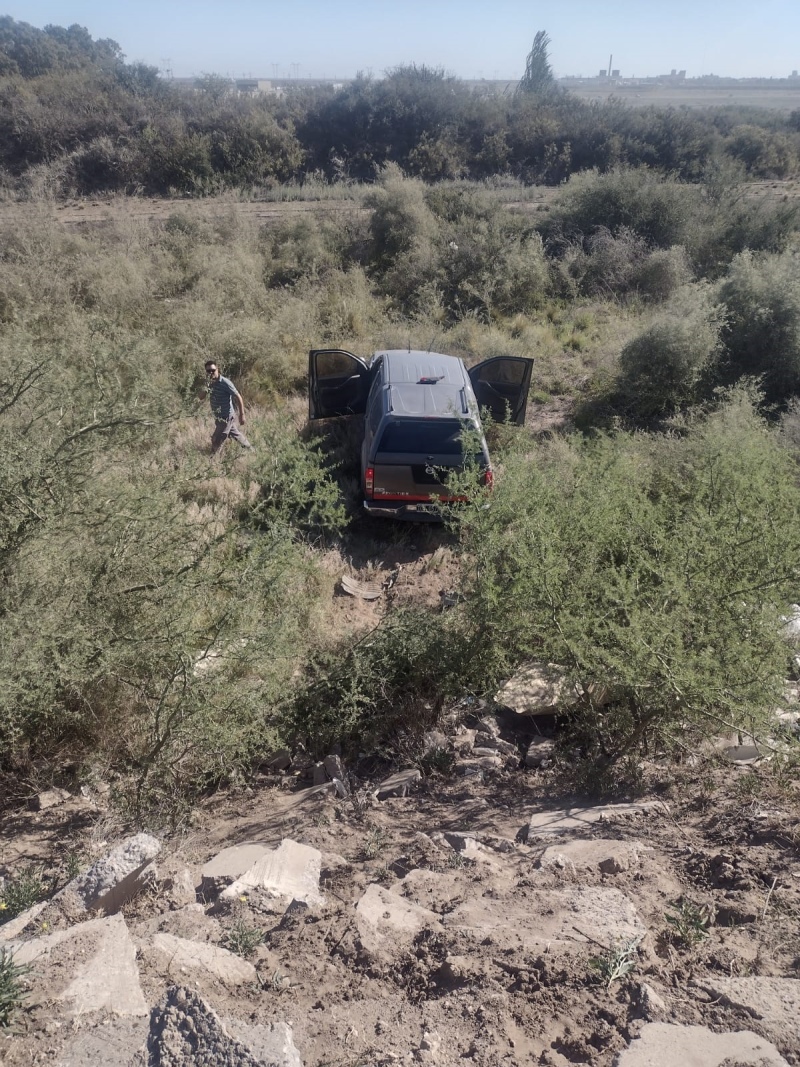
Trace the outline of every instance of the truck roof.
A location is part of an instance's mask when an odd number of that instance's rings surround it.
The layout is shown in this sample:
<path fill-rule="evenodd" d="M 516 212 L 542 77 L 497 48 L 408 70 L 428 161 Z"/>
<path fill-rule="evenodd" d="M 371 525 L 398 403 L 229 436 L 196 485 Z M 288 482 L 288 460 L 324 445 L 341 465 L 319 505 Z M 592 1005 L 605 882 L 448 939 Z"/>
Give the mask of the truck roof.
<path fill-rule="evenodd" d="M 469 379 L 462 361 L 456 357 L 439 353 L 416 350 L 385 350 L 375 353 L 374 359 L 383 358 L 385 365 L 385 377 L 389 394 L 390 408 L 395 415 L 427 417 L 431 416 L 461 418 L 469 415 L 468 395 Z"/>

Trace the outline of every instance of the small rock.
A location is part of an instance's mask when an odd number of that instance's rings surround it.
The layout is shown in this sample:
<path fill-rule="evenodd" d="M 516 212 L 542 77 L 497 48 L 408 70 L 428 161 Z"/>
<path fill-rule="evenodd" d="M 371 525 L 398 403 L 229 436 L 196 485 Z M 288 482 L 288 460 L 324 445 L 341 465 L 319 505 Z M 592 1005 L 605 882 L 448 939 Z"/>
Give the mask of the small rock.
<path fill-rule="evenodd" d="M 71 795 L 68 791 L 58 788 L 53 789 L 42 792 L 35 797 L 33 806 L 35 810 L 42 811 L 52 807 L 58 806 L 70 799 Z"/>
<path fill-rule="evenodd" d="M 448 746 L 448 739 L 441 731 L 435 730 L 424 733 L 423 739 L 423 751 L 425 755 L 441 750 L 447 750 Z"/>
<path fill-rule="evenodd" d="M 373 795 L 379 800 L 385 800 L 392 797 L 406 797 L 415 785 L 421 778 L 421 772 L 414 767 L 397 773 L 388 777 L 378 786 Z"/>
<path fill-rule="evenodd" d="M 292 762 L 292 757 L 289 749 L 281 749 L 268 759 L 265 766 L 271 772 L 276 773 L 289 768 Z"/>
<path fill-rule="evenodd" d="M 186 939 L 165 933 L 158 933 L 142 949 L 142 953 L 151 964 L 157 966 L 165 976 L 181 981 L 185 974 L 193 978 L 210 975 L 226 986 L 231 987 L 256 981 L 256 970 L 252 964 L 224 948 L 209 944 Z"/>
<path fill-rule="evenodd" d="M 422 929 L 428 927 L 437 931 L 441 929 L 437 916 L 427 909 L 410 902 L 376 883 L 371 883 L 356 905 L 356 924 L 362 945 L 368 952 L 377 953 L 399 950 L 411 942 Z"/>
<path fill-rule="evenodd" d="M 533 739 L 529 744 L 525 758 L 525 766 L 531 768 L 537 768 L 552 758 L 555 747 L 555 742 L 550 738 L 540 736 Z"/>
<path fill-rule="evenodd" d="M 160 851 L 161 845 L 157 839 L 145 833 L 140 833 L 125 840 L 81 875 L 68 884 L 57 897 L 76 894 L 87 910 L 98 910 L 112 915 L 146 886 L 154 881 L 155 870 L 150 863 Z"/>
<path fill-rule="evenodd" d="M 500 737 L 501 730 L 496 718 L 488 715 L 480 719 L 477 724 L 477 730 L 483 734 L 487 734 L 491 737 L 497 739 Z"/>
<path fill-rule="evenodd" d="M 482 749 L 488 750 L 480 754 L 500 754 L 510 757 L 518 757 L 519 753 L 517 747 L 513 744 L 499 737 L 488 734 L 484 734 L 480 736 L 479 744 Z M 475 752 L 479 751 L 476 747 Z"/>
<path fill-rule="evenodd" d="M 163 888 L 171 903 L 180 905 L 196 903 L 196 892 L 192 872 L 186 867 L 182 867 L 164 879 Z"/>
<path fill-rule="evenodd" d="M 667 1012 L 667 1005 L 661 996 L 647 982 L 638 984 L 635 995 L 638 1006 L 641 1012 L 648 1021 L 656 1021 L 662 1018 Z"/>

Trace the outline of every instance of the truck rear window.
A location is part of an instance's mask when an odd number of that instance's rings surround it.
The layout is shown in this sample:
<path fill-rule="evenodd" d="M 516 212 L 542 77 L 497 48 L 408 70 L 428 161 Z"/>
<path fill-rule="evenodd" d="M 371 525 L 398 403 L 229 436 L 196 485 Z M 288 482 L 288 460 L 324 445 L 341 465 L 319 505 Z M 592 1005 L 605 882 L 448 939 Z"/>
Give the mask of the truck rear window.
<path fill-rule="evenodd" d="M 384 453 L 400 453 L 430 455 L 462 455 L 462 442 L 461 437 L 463 426 L 459 420 L 412 420 L 404 419 L 388 423 L 383 432 L 378 451 Z"/>

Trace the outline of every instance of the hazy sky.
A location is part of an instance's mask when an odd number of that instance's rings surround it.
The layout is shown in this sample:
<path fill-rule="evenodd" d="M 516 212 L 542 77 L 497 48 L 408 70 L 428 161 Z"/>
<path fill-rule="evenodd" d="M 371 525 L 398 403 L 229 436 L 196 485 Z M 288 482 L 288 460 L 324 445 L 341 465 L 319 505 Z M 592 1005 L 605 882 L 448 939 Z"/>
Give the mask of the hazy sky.
<path fill-rule="evenodd" d="M 784 77 L 800 66 L 800 2 L 793 0 L 672 0 L 654 5 L 645 0 L 563 0 L 542 4 L 524 0 L 226 0 L 24 0 L 0 3 L 0 13 L 37 26 L 81 24 L 94 38 L 109 37 L 118 42 L 129 61 L 142 61 L 181 76 L 207 72 L 235 75 L 353 77 L 358 70 L 381 76 L 386 69 L 408 62 L 440 67 L 465 78 L 519 78 L 535 32 L 544 28 L 552 39 L 551 60 L 555 73 L 592 75 L 608 65 L 609 53 L 624 77 L 652 75 L 685 68 L 689 77 L 705 74 Z"/>

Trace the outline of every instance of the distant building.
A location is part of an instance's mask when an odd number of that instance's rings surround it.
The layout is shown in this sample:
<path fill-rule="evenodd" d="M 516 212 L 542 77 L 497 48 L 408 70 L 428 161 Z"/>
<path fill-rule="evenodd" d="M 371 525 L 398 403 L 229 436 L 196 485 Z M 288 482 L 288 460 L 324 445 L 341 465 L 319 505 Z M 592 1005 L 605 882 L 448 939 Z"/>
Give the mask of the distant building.
<path fill-rule="evenodd" d="M 271 80 L 251 78 L 235 80 L 235 87 L 237 92 L 241 95 L 269 95 L 274 93 L 273 86 Z"/>

